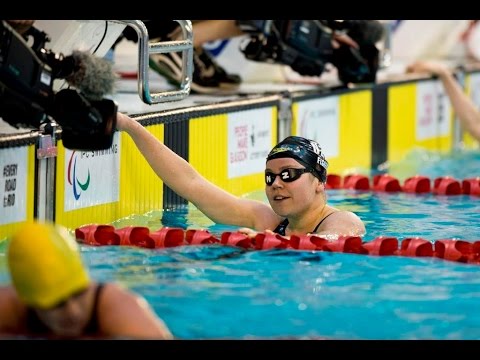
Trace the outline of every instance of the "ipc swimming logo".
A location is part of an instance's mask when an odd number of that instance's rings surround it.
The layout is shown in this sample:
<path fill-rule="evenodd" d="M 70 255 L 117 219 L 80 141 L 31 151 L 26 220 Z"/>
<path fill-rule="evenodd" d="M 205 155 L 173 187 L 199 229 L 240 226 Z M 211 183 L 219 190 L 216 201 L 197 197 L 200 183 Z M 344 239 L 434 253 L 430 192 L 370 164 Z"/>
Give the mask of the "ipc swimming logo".
<path fill-rule="evenodd" d="M 77 160 L 76 151 L 73 151 L 71 155 L 70 159 L 68 163 L 68 182 L 72 187 L 74 196 L 77 201 L 80 197 L 83 191 L 85 191 L 88 189 L 90 182 L 90 172 L 88 168 L 88 174 L 85 182 L 82 183 L 77 176 Z M 73 167 L 71 166 L 73 161 Z"/>

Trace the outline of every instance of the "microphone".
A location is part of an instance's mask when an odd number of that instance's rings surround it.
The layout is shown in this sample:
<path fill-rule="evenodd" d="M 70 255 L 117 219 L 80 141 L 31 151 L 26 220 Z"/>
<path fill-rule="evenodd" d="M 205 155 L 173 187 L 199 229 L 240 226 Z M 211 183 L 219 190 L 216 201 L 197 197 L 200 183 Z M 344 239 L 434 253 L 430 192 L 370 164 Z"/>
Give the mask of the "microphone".
<path fill-rule="evenodd" d="M 74 50 L 71 55 L 67 56 L 61 53 L 57 53 L 45 48 L 45 43 L 50 40 L 47 34 L 33 26 L 26 31 L 26 36 L 33 36 L 33 41 L 32 50 L 46 63 L 51 67 L 51 74 L 54 79 L 65 79 L 68 84 L 74 87 L 78 90 L 88 99 L 93 101 L 102 99 L 104 95 L 112 93 L 114 87 L 114 83 L 117 77 L 113 69 L 111 62 L 102 58 L 96 56 L 87 51 Z"/>
<path fill-rule="evenodd" d="M 62 128 L 61 140 L 66 148 L 84 150 L 107 149 L 111 147 L 116 127 L 117 103 L 102 96 L 112 92 L 115 76 L 110 63 L 89 53 L 76 51 L 68 57 L 44 48 L 49 36 L 32 26 L 23 38 L 4 21 L 0 21 L 0 116 L 14 127 L 29 126 L 37 128 L 46 120 L 46 115 L 51 116 Z M 52 79 L 63 79 L 75 89 L 65 89 L 55 92 Z M 29 36 L 34 37 L 31 47 L 27 42 Z"/>
<path fill-rule="evenodd" d="M 62 135 L 64 146 L 71 149 L 107 149 L 112 145 L 113 137 L 116 127 L 116 121 L 117 105 L 115 101 L 104 98 L 104 95 L 112 93 L 116 76 L 109 61 L 84 51 L 75 50 L 69 55 L 60 60 L 55 62 L 56 78 L 62 78 L 75 89 L 64 89 L 55 94 L 55 99 L 52 113 L 65 131 Z"/>
<path fill-rule="evenodd" d="M 71 55 L 56 54 L 46 51 L 43 56 L 48 57 L 48 63 L 52 69 L 52 77 L 64 80 L 75 89 L 63 89 L 55 94 L 51 114 L 63 128 L 62 140 L 65 147 L 72 149 L 87 149 L 91 150 L 106 149 L 112 145 L 113 137 L 116 127 L 116 121 L 117 105 L 115 101 L 104 98 L 104 95 L 112 93 L 116 76 L 110 62 L 85 51 L 74 50 Z"/>
<path fill-rule="evenodd" d="M 76 50 L 74 50 L 70 56 L 66 57 L 73 60 L 73 68 L 70 74 L 65 77 L 65 79 L 69 84 L 77 89 L 89 100 L 100 100 L 107 94 L 112 94 L 114 87 L 114 83 L 117 77 L 110 61 L 98 57 L 88 52 Z"/>

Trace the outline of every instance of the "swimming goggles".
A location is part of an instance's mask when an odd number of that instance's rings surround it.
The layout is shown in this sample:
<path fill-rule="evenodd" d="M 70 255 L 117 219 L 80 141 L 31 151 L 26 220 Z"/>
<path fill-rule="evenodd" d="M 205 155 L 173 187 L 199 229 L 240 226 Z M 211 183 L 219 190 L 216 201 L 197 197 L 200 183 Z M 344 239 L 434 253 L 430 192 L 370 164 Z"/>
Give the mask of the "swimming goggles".
<path fill-rule="evenodd" d="M 302 168 L 301 169 L 295 168 L 286 168 L 279 173 L 277 174 L 269 171 L 265 171 L 265 183 L 269 186 L 271 186 L 274 182 L 277 176 L 280 176 L 280 179 L 285 182 L 292 182 L 298 179 L 302 174 L 307 173 L 314 173 L 314 169 Z"/>

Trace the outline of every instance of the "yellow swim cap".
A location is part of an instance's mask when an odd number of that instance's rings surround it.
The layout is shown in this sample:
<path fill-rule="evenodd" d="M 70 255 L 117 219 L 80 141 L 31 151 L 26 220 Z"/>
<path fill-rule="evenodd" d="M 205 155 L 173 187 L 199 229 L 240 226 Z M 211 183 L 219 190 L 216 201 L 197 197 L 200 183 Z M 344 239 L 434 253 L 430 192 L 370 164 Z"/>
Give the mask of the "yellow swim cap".
<path fill-rule="evenodd" d="M 12 282 L 19 296 L 27 305 L 45 309 L 50 308 L 65 300 L 70 296 L 87 287 L 90 281 L 86 270 L 83 266 L 77 243 L 70 235 L 66 229 L 57 225 L 32 222 L 24 225 L 11 239 L 8 249 L 8 260 Z"/>

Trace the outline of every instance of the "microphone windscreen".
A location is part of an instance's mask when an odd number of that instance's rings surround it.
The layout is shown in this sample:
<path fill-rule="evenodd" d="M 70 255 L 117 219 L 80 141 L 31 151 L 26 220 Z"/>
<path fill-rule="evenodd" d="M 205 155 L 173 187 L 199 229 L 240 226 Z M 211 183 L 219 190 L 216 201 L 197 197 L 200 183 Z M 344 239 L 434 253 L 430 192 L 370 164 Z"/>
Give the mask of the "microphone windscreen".
<path fill-rule="evenodd" d="M 353 39 L 361 46 L 367 44 L 371 45 L 381 40 L 384 35 L 385 30 L 381 22 L 377 20 L 350 20 L 350 29 L 347 34 Z"/>
<path fill-rule="evenodd" d="M 101 100 L 106 94 L 110 94 L 113 92 L 116 76 L 111 63 L 107 60 L 98 57 L 88 52 L 74 50 L 72 56 L 75 61 L 75 70 L 70 76 L 66 77 L 66 81 L 71 85 L 75 87 L 89 100 Z"/>

